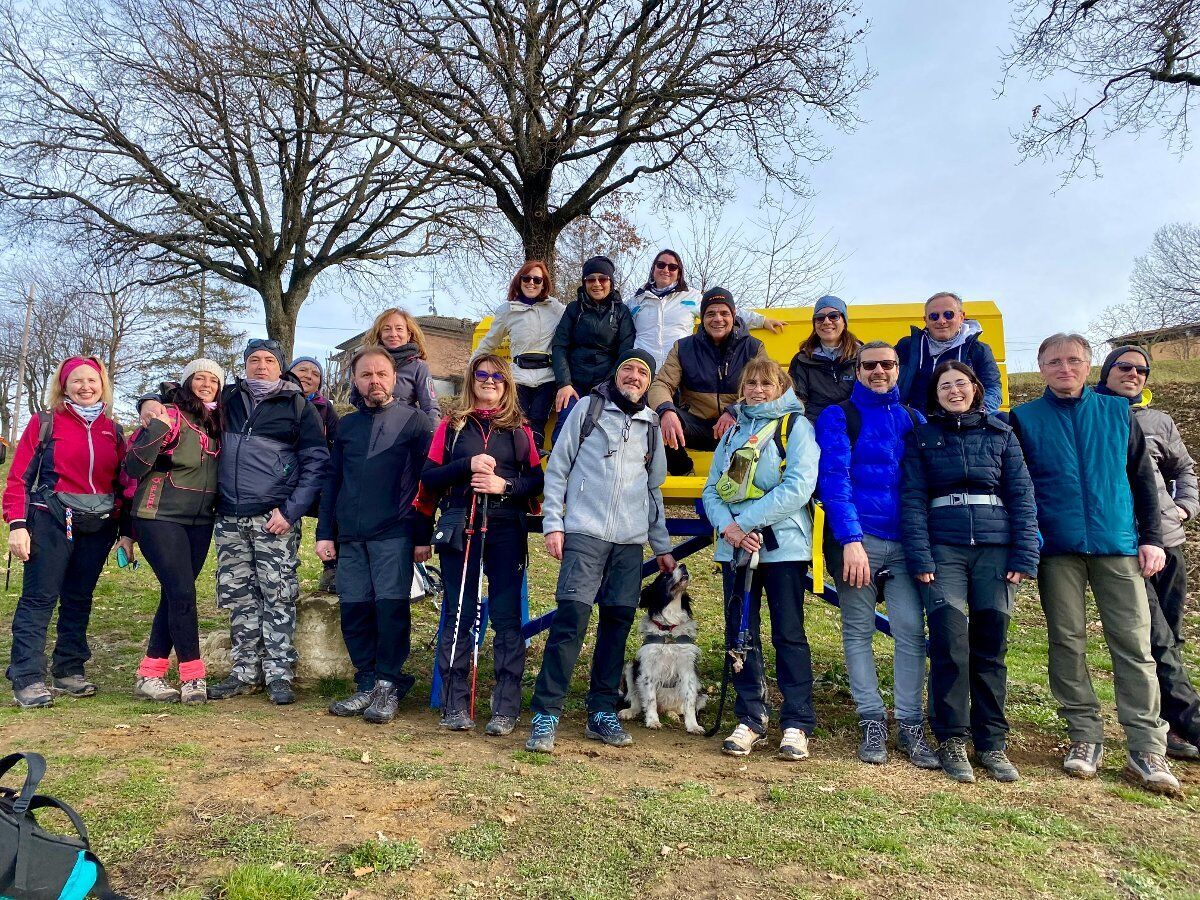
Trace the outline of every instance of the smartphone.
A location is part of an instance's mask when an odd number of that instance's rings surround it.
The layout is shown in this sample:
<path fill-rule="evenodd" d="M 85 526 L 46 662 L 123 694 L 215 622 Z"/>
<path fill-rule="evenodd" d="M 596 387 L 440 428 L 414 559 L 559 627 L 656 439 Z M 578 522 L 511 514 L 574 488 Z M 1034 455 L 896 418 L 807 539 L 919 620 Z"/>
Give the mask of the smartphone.
<path fill-rule="evenodd" d="M 132 565 L 132 568 L 136 570 L 138 566 L 138 560 L 131 560 L 124 547 L 117 547 L 117 558 L 118 566 L 123 569 Z"/>

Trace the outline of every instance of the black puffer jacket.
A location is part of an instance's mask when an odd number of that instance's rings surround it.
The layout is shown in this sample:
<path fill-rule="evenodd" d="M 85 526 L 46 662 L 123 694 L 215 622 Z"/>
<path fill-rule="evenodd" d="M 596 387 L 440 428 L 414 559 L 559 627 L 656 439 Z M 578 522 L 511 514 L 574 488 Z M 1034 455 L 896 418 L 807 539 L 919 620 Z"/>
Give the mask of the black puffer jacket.
<path fill-rule="evenodd" d="M 802 350 L 794 356 L 789 367 L 789 372 L 796 395 L 804 404 L 804 414 L 813 424 L 824 409 L 849 399 L 856 379 L 856 358 L 854 354 L 845 360 L 835 361 L 824 357 L 814 356 Z"/>
<path fill-rule="evenodd" d="M 902 505 L 903 544 L 910 574 L 936 572 L 931 544 L 1009 546 L 1008 570 L 1036 576 L 1039 557 L 1036 508 L 1033 486 L 1019 442 L 1008 425 L 994 417 L 975 412 L 962 415 L 938 414 L 908 434 L 903 468 Z M 958 505 L 929 508 L 932 499 L 957 493 L 997 495 L 1005 505 Z"/>
<path fill-rule="evenodd" d="M 613 374 L 618 359 L 623 352 L 633 347 L 636 335 L 632 314 L 615 288 L 604 301 L 598 303 L 589 298 L 581 286 L 576 299 L 568 305 L 556 328 L 551 347 L 552 363 L 558 387 L 573 386 L 581 398 Z"/>

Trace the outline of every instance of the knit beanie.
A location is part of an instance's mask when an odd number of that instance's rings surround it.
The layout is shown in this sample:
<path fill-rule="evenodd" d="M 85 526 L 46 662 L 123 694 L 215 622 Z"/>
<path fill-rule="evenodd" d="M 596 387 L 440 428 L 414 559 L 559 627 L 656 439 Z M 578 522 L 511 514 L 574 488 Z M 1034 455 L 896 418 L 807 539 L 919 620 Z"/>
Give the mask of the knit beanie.
<path fill-rule="evenodd" d="M 1130 345 L 1125 345 L 1113 349 L 1106 357 L 1101 367 L 1099 381 L 1099 385 L 1105 385 L 1112 367 L 1119 358 L 1126 353 L 1131 352 L 1135 352 L 1143 356 L 1145 360 L 1145 365 L 1150 366 L 1151 362 L 1147 351 L 1141 347 Z"/>
<path fill-rule="evenodd" d="M 732 293 L 723 287 L 714 287 L 704 292 L 702 296 L 700 311 L 702 318 L 707 308 L 716 303 L 722 303 L 728 306 L 731 311 L 736 314 L 736 306 Z"/>
<path fill-rule="evenodd" d="M 324 375 L 323 367 L 319 361 L 315 358 L 310 356 L 300 356 L 294 358 L 288 368 L 288 372 L 294 370 L 298 364 L 306 362 L 311 364 L 316 367 L 322 380 Z"/>
<path fill-rule="evenodd" d="M 225 376 L 223 370 L 219 364 L 212 360 L 207 358 L 198 358 L 190 362 L 185 366 L 181 378 L 181 384 L 187 381 L 190 377 L 198 372 L 205 372 L 210 374 L 217 378 L 218 382 L 223 386 L 225 382 Z"/>
<path fill-rule="evenodd" d="M 824 309 L 833 309 L 840 313 L 843 319 L 848 321 L 847 308 L 846 303 L 837 296 L 829 295 L 825 295 L 820 298 L 814 303 L 813 308 L 814 317 L 819 312 Z"/>
<path fill-rule="evenodd" d="M 631 361 L 637 362 L 644 366 L 651 378 L 655 377 L 656 369 L 656 365 L 653 356 L 643 349 L 631 348 L 621 354 L 617 362 L 616 369 L 619 369 L 625 363 Z"/>
<path fill-rule="evenodd" d="M 288 370 L 287 362 L 282 355 L 282 351 L 277 342 L 271 340 L 269 344 L 264 339 L 252 339 L 248 343 L 243 355 L 243 362 L 246 362 L 253 353 L 263 349 L 275 356 L 279 364 L 281 373 Z"/>
<path fill-rule="evenodd" d="M 611 259 L 605 256 L 595 256 L 584 262 L 582 270 L 582 278 L 586 279 L 590 275 L 602 275 L 612 280 L 615 275 L 615 267 Z"/>

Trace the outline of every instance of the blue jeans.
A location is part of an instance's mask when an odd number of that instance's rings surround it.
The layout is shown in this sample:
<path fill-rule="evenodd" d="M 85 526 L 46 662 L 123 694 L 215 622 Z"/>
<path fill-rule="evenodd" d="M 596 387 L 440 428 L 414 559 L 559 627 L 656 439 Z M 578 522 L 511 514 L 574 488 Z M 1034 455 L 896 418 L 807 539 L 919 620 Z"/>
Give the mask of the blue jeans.
<path fill-rule="evenodd" d="M 924 721 L 923 693 L 926 677 L 925 627 L 923 606 L 914 581 L 908 574 L 901 544 L 867 534 L 863 541 L 873 576 L 883 568 L 891 569 L 893 577 L 885 583 L 886 611 L 890 622 L 895 645 L 893 670 L 895 717 L 900 722 L 915 723 Z M 876 631 L 874 618 L 878 594 L 874 580 L 863 588 L 851 588 L 842 578 L 842 555 L 835 552 L 831 561 L 841 606 L 843 646 L 851 691 L 860 719 L 886 720 L 886 709 L 880 693 L 872 642 Z"/>

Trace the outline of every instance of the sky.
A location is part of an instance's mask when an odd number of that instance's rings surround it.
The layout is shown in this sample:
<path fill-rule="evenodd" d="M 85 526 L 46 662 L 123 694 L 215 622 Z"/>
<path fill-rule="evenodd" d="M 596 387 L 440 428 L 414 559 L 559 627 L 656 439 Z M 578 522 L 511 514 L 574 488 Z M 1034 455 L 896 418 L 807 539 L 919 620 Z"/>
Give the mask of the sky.
<path fill-rule="evenodd" d="M 1148 249 L 1155 229 L 1174 220 L 1200 222 L 1200 148 L 1180 157 L 1156 131 L 1109 137 L 1097 146 L 1102 177 L 1061 182 L 1064 160 L 1021 162 L 1012 134 L 1025 122 L 1033 106 L 1061 87 L 1011 80 L 1000 98 L 1001 50 L 1010 42 L 1009 3 L 999 0 L 862 0 L 869 26 L 862 50 L 877 76 L 857 105 L 862 124 L 852 133 L 828 132 L 829 157 L 811 168 L 814 227 L 828 234 L 845 258 L 840 267 L 839 294 L 851 304 L 923 300 L 937 290 L 953 290 L 970 299 L 995 299 L 1004 315 L 1008 359 L 1013 370 L 1032 370 L 1037 342 L 1057 330 L 1083 330 L 1101 308 L 1125 300 L 1134 258 Z M 343 298 L 344 290 L 331 290 L 309 303 L 301 313 L 295 352 L 323 356 L 330 347 L 363 327 L 361 312 Z M 751 217 L 760 188 L 749 183 L 732 211 Z M 408 307 L 424 312 L 430 293 L 417 276 Z M 440 314 L 469 314 L 444 292 L 437 297 Z"/>

